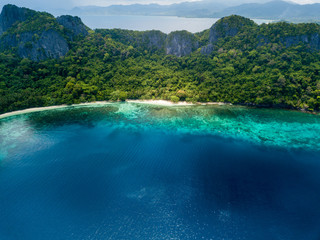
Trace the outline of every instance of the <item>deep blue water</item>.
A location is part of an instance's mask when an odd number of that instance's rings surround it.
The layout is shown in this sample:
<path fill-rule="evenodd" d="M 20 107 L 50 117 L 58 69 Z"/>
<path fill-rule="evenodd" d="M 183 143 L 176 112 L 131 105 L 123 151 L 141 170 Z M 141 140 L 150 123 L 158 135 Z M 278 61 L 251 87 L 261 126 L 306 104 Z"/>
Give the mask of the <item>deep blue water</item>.
<path fill-rule="evenodd" d="M 307 149 L 307 131 L 320 131 L 319 116 L 279 110 L 266 110 L 225 107 L 184 107 L 179 108 L 144 106 L 129 104 L 116 104 L 103 107 L 72 108 L 21 115 L 0 120 L 0 240 L 75 239 L 177 239 L 254 240 L 320 240 L 320 151 L 314 143 Z M 215 114 L 220 117 L 215 127 L 219 129 L 229 119 L 237 120 L 237 128 L 241 129 L 239 117 L 243 111 L 254 122 L 267 125 L 275 118 L 286 126 L 301 124 L 302 135 L 295 129 L 295 147 L 290 147 L 279 135 L 280 143 L 272 144 L 267 140 L 259 142 L 251 135 L 246 133 L 243 138 L 232 132 L 203 131 L 200 121 L 193 126 L 189 119 L 196 121 L 201 114 L 208 117 Z M 306 128 L 307 124 L 313 124 L 313 130 Z"/>

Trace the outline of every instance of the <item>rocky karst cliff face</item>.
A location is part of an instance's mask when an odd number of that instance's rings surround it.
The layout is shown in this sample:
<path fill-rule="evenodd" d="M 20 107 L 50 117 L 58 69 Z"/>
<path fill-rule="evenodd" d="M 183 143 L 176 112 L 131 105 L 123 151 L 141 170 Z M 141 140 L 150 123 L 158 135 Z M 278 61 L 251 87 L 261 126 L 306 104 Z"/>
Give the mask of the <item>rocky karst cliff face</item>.
<path fill-rule="evenodd" d="M 319 33 L 315 33 L 308 35 L 292 36 L 286 37 L 281 39 L 282 43 L 287 47 L 290 47 L 297 44 L 302 43 L 309 46 L 311 49 L 316 50 L 320 50 L 320 40 Z"/>
<path fill-rule="evenodd" d="M 153 30 L 151 31 L 145 31 L 143 34 L 142 38 L 142 42 L 151 50 L 155 49 L 156 50 L 160 50 L 164 48 L 165 42 L 167 35 L 161 32 L 162 31 Z"/>
<path fill-rule="evenodd" d="M 215 49 L 213 44 L 209 43 L 208 45 L 202 47 L 200 51 L 202 53 L 200 54 L 206 55 L 211 54 L 214 50 Z"/>
<path fill-rule="evenodd" d="M 275 41 L 270 40 L 268 36 L 260 36 L 258 37 L 259 41 L 257 47 L 272 43 L 279 43 L 283 45 L 284 47 L 288 48 L 295 45 L 302 44 L 306 46 L 312 50 L 312 51 L 319 50 L 320 50 L 320 28 L 317 33 L 317 30 L 313 33 L 304 34 L 288 36 L 281 36 Z"/>
<path fill-rule="evenodd" d="M 195 35 L 186 31 L 177 31 L 166 34 L 160 31 L 156 30 L 147 31 L 139 32 L 130 30 L 114 29 L 106 29 L 102 30 L 97 30 L 97 32 L 105 36 L 107 36 L 126 45 L 130 45 L 138 48 L 142 50 L 146 50 L 150 52 L 154 52 L 163 53 L 170 55 L 174 55 L 179 57 L 189 55 L 198 48 L 199 44 L 197 39 Z"/>
<path fill-rule="evenodd" d="M 52 58 L 56 59 L 65 56 L 69 49 L 69 42 L 79 36 L 85 37 L 84 36 L 88 35 L 88 28 L 82 23 L 80 18 L 69 16 L 62 16 L 56 19 L 52 15 L 45 13 L 41 13 L 24 8 L 20 8 L 13 5 L 4 6 L 0 16 L 0 50 L 15 49 L 16 53 L 21 57 L 30 59 L 34 61 L 39 61 Z"/>
<path fill-rule="evenodd" d="M 40 33 L 30 32 L 26 32 L 22 33 L 18 36 L 14 35 L 8 35 L 4 36 L 1 40 L 1 44 L 7 47 L 13 47 L 17 48 L 17 52 L 21 58 L 28 58 L 34 61 L 39 61 L 44 60 L 50 58 L 56 59 L 65 56 L 69 49 L 68 44 L 64 38 L 57 32 L 51 29 L 50 30 L 44 31 Z M 37 40 L 34 40 L 36 35 Z"/>
<path fill-rule="evenodd" d="M 143 33 L 142 39 L 142 44 L 150 50 L 154 50 L 163 51 L 169 55 L 174 55 L 179 57 L 188 55 L 195 51 L 199 44 L 194 35 L 186 31 L 176 31 L 169 34 L 165 34 L 159 31 L 147 31 Z"/>
<path fill-rule="evenodd" d="M 174 55 L 179 57 L 188 55 L 190 54 L 197 49 L 199 44 L 194 35 L 186 31 L 177 31 L 170 33 L 167 37 L 165 47 L 166 54 L 169 54 Z"/>

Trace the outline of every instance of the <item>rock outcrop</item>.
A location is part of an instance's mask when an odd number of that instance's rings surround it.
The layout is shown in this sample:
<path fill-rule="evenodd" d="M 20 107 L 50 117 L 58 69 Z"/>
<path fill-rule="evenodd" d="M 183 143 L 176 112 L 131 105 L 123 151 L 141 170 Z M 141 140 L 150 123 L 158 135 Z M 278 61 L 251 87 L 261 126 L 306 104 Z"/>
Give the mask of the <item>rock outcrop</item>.
<path fill-rule="evenodd" d="M 126 45 L 129 45 L 137 48 L 141 51 L 147 50 L 149 52 L 153 52 L 164 53 L 170 55 L 174 55 L 179 57 L 188 55 L 197 49 L 199 44 L 195 35 L 189 32 L 185 31 L 178 31 L 172 32 L 168 35 L 162 32 L 157 30 L 145 31 L 141 32 L 129 30 L 115 29 L 110 30 L 106 29 L 104 30 L 97 30 L 97 32 L 105 36 L 111 37 L 113 39 Z"/>
<path fill-rule="evenodd" d="M 201 48 L 200 53 L 204 55 L 208 55 L 212 53 L 214 50 L 214 45 L 210 43 L 210 44 L 207 45 Z"/>
<path fill-rule="evenodd" d="M 17 48 L 17 52 L 21 58 L 28 58 L 34 61 L 40 61 L 52 58 L 56 59 L 65 56 L 69 49 L 68 45 L 65 39 L 57 32 L 53 30 L 43 31 L 39 36 L 38 33 L 30 32 L 21 33 L 18 37 L 15 35 L 7 35 L 2 38 L 1 43 L 2 44 L 7 47 L 13 47 Z M 35 35 L 38 37 L 35 40 Z"/>
<path fill-rule="evenodd" d="M 160 50 L 164 48 L 167 35 L 157 30 L 153 30 L 151 31 L 146 31 L 143 33 L 142 40 L 143 44 L 144 44 L 151 50 Z"/>
<path fill-rule="evenodd" d="M 316 50 L 320 50 L 320 40 L 319 33 L 314 33 L 310 35 L 291 36 L 287 37 L 286 37 L 282 39 L 283 44 L 287 47 L 290 47 L 297 44 L 302 43 L 309 46 L 311 49 Z"/>
<path fill-rule="evenodd" d="M 84 37 L 88 35 L 88 28 L 84 25 L 79 17 L 75 17 L 68 15 L 65 15 L 61 16 L 56 18 L 56 19 L 59 24 L 69 31 L 69 36 L 73 38 L 75 36 L 82 36 Z"/>
<path fill-rule="evenodd" d="M 258 36 L 258 47 L 272 43 L 279 43 L 283 45 L 284 47 L 288 48 L 295 45 L 302 44 L 308 47 L 312 50 L 320 50 L 320 33 L 314 32 L 315 33 L 304 34 L 292 36 L 279 37 L 276 41 L 272 41 L 266 36 Z"/>
<path fill-rule="evenodd" d="M 166 54 L 169 54 L 174 55 L 179 57 L 188 55 L 190 54 L 198 48 L 199 44 L 194 35 L 186 31 L 176 31 L 171 33 L 167 36 L 165 48 Z"/>

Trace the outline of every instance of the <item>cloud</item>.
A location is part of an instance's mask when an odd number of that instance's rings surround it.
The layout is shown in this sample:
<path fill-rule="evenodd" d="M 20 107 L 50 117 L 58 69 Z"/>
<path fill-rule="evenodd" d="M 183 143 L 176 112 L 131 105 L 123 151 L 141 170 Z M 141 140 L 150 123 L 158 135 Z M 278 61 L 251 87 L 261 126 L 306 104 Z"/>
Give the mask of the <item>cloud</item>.
<path fill-rule="evenodd" d="M 293 0 L 291 1 L 296 3 L 303 4 L 309 4 L 316 3 L 320 3 L 320 1 L 318 0 Z"/>

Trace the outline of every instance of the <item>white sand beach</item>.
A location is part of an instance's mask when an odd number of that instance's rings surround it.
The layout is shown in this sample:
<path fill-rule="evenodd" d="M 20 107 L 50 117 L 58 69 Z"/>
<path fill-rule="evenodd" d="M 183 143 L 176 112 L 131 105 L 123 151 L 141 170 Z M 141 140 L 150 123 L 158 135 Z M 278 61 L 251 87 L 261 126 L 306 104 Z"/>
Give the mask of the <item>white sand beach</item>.
<path fill-rule="evenodd" d="M 130 103 L 134 103 L 149 104 L 154 105 L 171 106 L 186 106 L 195 105 L 195 104 L 183 101 L 175 103 L 167 100 L 127 100 L 126 102 Z"/>
<path fill-rule="evenodd" d="M 21 110 L 5 113 L 0 115 L 0 119 L 1 119 L 12 116 L 19 115 L 27 113 L 37 112 L 57 109 L 69 107 L 86 106 L 102 105 L 111 104 L 115 102 L 107 101 L 98 101 L 96 102 L 92 102 L 84 103 L 69 105 L 60 105 L 44 107 L 29 108 L 27 109 Z M 131 103 L 148 104 L 152 105 L 171 106 L 182 106 L 203 105 L 226 105 L 227 103 L 218 102 L 198 103 L 192 103 L 183 101 L 175 103 L 167 100 L 126 100 L 126 102 Z M 227 104 L 230 105 L 232 104 Z"/>
<path fill-rule="evenodd" d="M 29 108 L 27 109 L 21 110 L 5 113 L 0 115 L 0 119 L 1 119 L 12 116 L 18 115 L 35 112 L 58 109 L 62 108 L 80 106 L 99 105 L 111 104 L 110 103 L 110 102 L 105 101 L 102 101 L 98 102 L 93 102 L 77 104 L 69 105 L 60 105 L 44 107 Z"/>
<path fill-rule="evenodd" d="M 5 113 L 0 115 L 0 119 L 1 119 L 12 116 L 24 114 L 26 113 L 37 112 L 43 111 L 56 109 L 68 107 L 68 105 L 58 105 L 60 106 L 56 106 L 42 107 L 32 108 L 21 110 Z"/>

